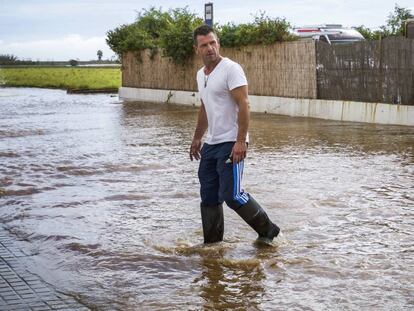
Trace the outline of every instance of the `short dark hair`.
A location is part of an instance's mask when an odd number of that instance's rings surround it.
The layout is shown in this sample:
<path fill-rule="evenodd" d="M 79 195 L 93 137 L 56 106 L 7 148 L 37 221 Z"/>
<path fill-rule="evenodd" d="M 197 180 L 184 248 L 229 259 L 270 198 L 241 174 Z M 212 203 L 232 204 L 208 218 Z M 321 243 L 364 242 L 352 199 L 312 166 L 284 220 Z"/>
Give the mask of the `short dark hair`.
<path fill-rule="evenodd" d="M 197 40 L 197 36 L 199 35 L 203 35 L 204 36 L 210 34 L 208 33 L 212 33 L 217 36 L 213 28 L 206 24 L 205 24 L 196 28 L 193 33 L 194 45 L 198 46 L 196 45 L 198 44 Z"/>

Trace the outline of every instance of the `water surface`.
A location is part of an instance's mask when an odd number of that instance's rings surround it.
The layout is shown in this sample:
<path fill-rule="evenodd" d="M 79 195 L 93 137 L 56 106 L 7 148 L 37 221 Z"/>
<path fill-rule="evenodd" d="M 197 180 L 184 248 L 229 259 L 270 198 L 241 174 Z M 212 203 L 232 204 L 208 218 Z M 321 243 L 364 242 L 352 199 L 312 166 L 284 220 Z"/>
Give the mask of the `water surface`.
<path fill-rule="evenodd" d="M 0 94 L 0 224 L 9 231 L 17 246 L 30 256 L 26 266 L 58 289 L 76 296 L 83 303 L 99 310 L 361 310 L 408 310 L 414 308 L 414 241 L 414 201 L 413 162 L 414 128 L 284 117 L 265 114 L 253 114 L 251 124 L 251 144 L 245 167 L 244 188 L 253 194 L 284 232 L 273 247 L 259 247 L 253 243 L 256 235 L 232 210 L 225 208 L 225 241 L 217 245 L 203 247 L 198 192 L 197 163 L 188 161 L 188 150 L 196 120 L 197 108 L 169 104 L 123 103 L 109 95 L 66 95 L 64 91 L 26 88 L 2 88 Z"/>

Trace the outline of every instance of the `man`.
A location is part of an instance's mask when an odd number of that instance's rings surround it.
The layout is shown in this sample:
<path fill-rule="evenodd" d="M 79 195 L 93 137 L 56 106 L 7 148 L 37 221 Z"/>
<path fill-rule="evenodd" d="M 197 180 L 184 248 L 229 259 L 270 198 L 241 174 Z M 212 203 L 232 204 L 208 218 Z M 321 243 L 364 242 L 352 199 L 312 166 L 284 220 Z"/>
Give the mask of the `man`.
<path fill-rule="evenodd" d="M 197 28 L 194 32 L 194 40 L 196 52 L 202 59 L 205 66 L 198 71 L 197 76 L 198 89 L 201 97 L 201 105 L 198 115 L 197 124 L 190 150 L 190 159 L 200 160 L 198 175 L 200 181 L 201 211 L 204 239 L 204 243 L 212 243 L 222 241 L 224 230 L 224 223 L 222 203 L 224 202 L 244 219 L 259 234 L 258 241 L 269 243 L 279 234 L 280 229 L 270 221 L 266 213 L 251 195 L 241 189 L 241 183 L 244 161 L 247 152 L 249 115 L 247 80 L 243 70 L 239 64 L 227 58 L 222 57 L 219 52 L 220 44 L 216 35 L 211 27 L 204 25 Z M 201 141 L 206 129 L 207 134 L 203 148 Z"/>

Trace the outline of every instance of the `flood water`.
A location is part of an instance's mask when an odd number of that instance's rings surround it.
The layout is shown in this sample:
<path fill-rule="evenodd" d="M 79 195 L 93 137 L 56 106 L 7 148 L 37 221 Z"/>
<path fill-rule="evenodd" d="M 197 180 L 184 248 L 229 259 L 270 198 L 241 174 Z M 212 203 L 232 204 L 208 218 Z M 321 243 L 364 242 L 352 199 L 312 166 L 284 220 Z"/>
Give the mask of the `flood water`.
<path fill-rule="evenodd" d="M 414 306 L 414 128 L 341 122 L 259 114 L 253 114 L 251 124 L 251 144 L 244 170 L 244 188 L 255 196 L 284 232 L 272 247 L 260 247 L 252 243 L 257 235 L 231 210 L 225 207 L 225 241 L 216 245 L 203 247 L 198 192 L 197 163 L 189 161 L 188 150 L 195 124 L 197 108 L 167 104 L 123 103 L 109 95 L 66 95 L 64 91 L 26 88 L 2 88 L 0 94 L 0 225 L 9 231 L 12 240 L 28 255 L 26 266 L 60 291 L 76 296 L 83 304 L 97 310 L 411 310 Z"/>

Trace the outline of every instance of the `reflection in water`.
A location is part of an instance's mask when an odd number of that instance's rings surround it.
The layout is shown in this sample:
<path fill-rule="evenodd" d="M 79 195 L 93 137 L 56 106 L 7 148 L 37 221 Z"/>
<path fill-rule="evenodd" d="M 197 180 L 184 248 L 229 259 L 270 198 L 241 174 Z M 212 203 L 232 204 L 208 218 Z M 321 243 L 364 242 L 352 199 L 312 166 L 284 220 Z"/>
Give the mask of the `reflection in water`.
<path fill-rule="evenodd" d="M 253 244 L 256 235 L 231 209 L 225 209 L 225 234 L 223 243 L 207 247 L 202 245 L 197 164 L 188 160 L 188 147 L 195 124 L 197 108 L 166 104 L 121 103 L 107 95 L 66 95 L 63 91 L 15 88 L 0 88 L 0 224 L 9 231 L 13 242 L 31 256 L 27 266 L 58 289 L 73 294 L 86 304 L 101 310 L 308 310 L 337 309 L 404 310 L 412 306 L 414 293 L 413 270 L 414 199 L 414 129 L 409 127 L 375 125 L 253 114 L 251 125 L 251 145 L 245 167 L 244 188 L 255 194 L 270 215 L 282 228 L 283 235 L 273 248 L 261 248 Z"/>
<path fill-rule="evenodd" d="M 205 310 L 245 310 L 247 306 L 251 310 L 259 310 L 266 292 L 262 282 L 266 279 L 262 266 L 266 262 L 273 262 L 268 265 L 275 266 L 276 263 L 274 259 L 277 254 L 277 247 L 256 246 L 252 245 L 246 246 L 250 249 L 242 254 L 238 253 L 240 248 L 247 247 L 237 243 L 231 242 L 206 245 L 199 244 L 192 247 L 188 242 L 181 241 L 174 247 L 166 247 L 153 245 L 154 248 L 165 254 L 183 256 L 189 258 L 198 257 L 201 269 L 192 282 L 192 286 L 199 291 L 199 294 L 202 299 L 202 305 Z M 238 258 L 238 256 L 242 256 L 246 257 L 247 254 L 251 258 Z"/>
<path fill-rule="evenodd" d="M 252 257 L 244 259 L 236 258 L 230 258 L 225 254 L 224 249 L 215 256 L 202 256 L 201 261 L 202 269 L 201 276 L 196 278 L 193 282 L 200 285 L 200 295 L 204 301 L 203 306 L 205 310 L 225 310 L 229 309 L 236 310 L 260 310 L 266 297 L 266 285 L 264 284 L 266 277 L 263 266 L 266 265 L 272 268 L 277 267 L 277 246 L 272 247 L 256 245 L 251 251 Z M 274 287 L 269 290 L 278 290 Z"/>
<path fill-rule="evenodd" d="M 204 308 L 208 310 L 238 309 L 243 310 L 247 306 L 251 309 L 257 309 L 261 303 L 261 299 L 264 294 L 264 290 L 262 282 L 265 277 L 260 266 L 260 262 L 256 260 L 244 260 L 239 261 L 235 260 L 227 260 L 223 258 L 202 258 L 202 272 L 200 278 L 197 283 L 201 283 L 200 288 L 200 295 L 205 301 Z"/>

